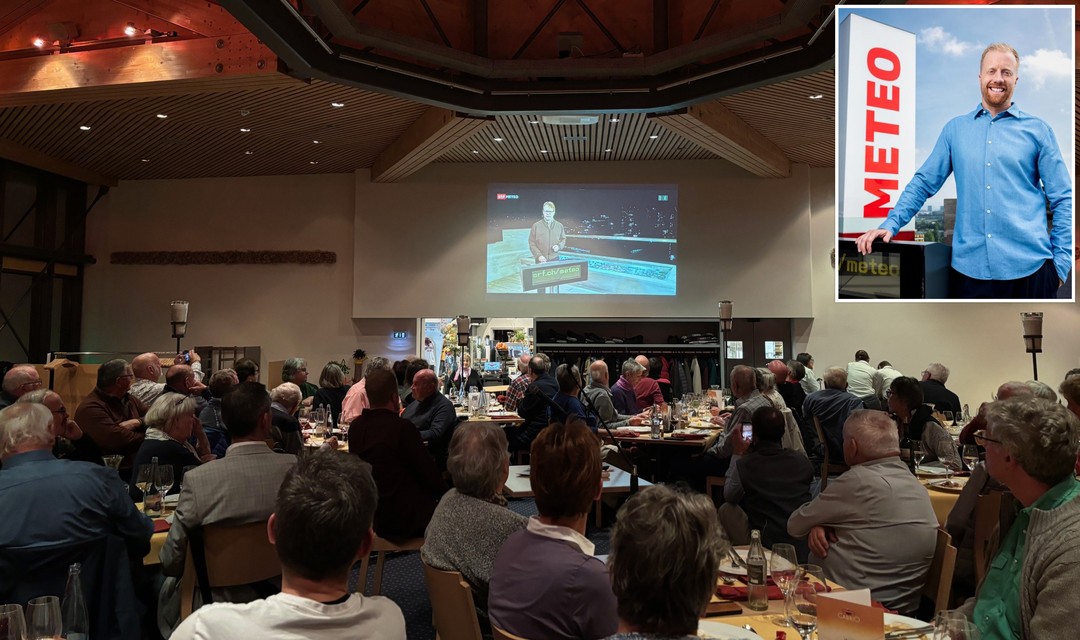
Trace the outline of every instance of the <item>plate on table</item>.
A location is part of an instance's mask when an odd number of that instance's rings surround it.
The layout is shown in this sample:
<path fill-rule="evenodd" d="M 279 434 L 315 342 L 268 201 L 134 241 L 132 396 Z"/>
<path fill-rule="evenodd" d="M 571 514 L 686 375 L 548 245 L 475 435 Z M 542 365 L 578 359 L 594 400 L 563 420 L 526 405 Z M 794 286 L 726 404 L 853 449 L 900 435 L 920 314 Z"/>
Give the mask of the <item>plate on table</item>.
<path fill-rule="evenodd" d="M 946 476 L 947 472 L 946 468 L 942 466 L 933 464 L 924 464 L 919 466 L 918 474 L 917 475 L 921 477 L 942 477 Z"/>
<path fill-rule="evenodd" d="M 699 624 L 697 635 L 703 638 L 722 640 L 765 640 L 759 635 L 746 629 L 729 624 L 714 621 L 702 620 Z"/>
<path fill-rule="evenodd" d="M 624 426 L 619 429 L 629 431 L 641 434 L 650 433 L 652 427 L 646 426 Z"/>
<path fill-rule="evenodd" d="M 950 480 L 934 480 L 927 483 L 927 486 L 939 491 L 950 493 L 961 493 L 966 483 L 968 478 L 958 477 L 954 477 Z"/>
<path fill-rule="evenodd" d="M 718 570 L 719 572 L 731 575 L 740 576 L 747 576 L 747 570 L 745 566 L 737 566 L 729 555 L 723 554 Z M 734 552 L 738 554 L 741 559 L 745 562 L 749 553 L 749 549 L 735 549 Z"/>
<path fill-rule="evenodd" d="M 893 632 L 902 631 L 910 629 L 916 629 L 928 626 L 930 623 L 913 618 L 896 614 L 885 613 L 884 618 L 885 630 L 886 634 Z M 928 640 L 933 636 L 933 631 L 911 640 Z"/>
<path fill-rule="evenodd" d="M 163 498 L 163 505 L 170 506 L 177 506 L 179 499 L 179 493 L 168 495 Z"/>

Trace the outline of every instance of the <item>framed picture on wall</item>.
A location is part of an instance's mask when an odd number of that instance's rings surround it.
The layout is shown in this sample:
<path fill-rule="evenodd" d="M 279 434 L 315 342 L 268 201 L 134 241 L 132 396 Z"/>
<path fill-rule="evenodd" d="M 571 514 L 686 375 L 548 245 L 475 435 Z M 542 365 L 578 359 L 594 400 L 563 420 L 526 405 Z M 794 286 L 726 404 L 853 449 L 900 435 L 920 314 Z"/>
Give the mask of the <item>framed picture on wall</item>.
<path fill-rule="evenodd" d="M 765 358 L 768 360 L 784 360 L 784 343 L 781 341 L 764 341 L 764 347 Z"/>
<path fill-rule="evenodd" d="M 743 345 L 742 341 L 726 341 L 726 347 L 727 351 L 726 356 L 727 359 L 743 359 L 744 356 L 743 351 Z"/>

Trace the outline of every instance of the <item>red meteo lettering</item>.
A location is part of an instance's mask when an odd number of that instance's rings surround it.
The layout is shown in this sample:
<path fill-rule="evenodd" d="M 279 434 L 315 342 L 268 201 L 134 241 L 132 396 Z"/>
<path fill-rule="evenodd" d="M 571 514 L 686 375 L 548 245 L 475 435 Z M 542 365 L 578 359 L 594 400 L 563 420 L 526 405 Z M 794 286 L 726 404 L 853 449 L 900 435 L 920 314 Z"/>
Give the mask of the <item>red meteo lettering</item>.
<path fill-rule="evenodd" d="M 877 145 L 877 135 L 894 136 L 900 133 L 899 123 L 889 121 L 888 111 L 899 112 L 900 87 L 893 84 L 900 76 L 901 66 L 899 58 L 894 51 L 875 46 L 868 51 L 865 64 L 873 80 L 868 80 L 866 88 L 865 133 L 864 184 L 864 191 L 875 199 L 864 206 L 864 218 L 885 218 L 892 207 L 891 191 L 898 190 L 898 180 L 894 178 L 899 174 L 899 150 L 895 147 Z M 885 177 L 871 177 L 867 174 L 881 175 Z"/>

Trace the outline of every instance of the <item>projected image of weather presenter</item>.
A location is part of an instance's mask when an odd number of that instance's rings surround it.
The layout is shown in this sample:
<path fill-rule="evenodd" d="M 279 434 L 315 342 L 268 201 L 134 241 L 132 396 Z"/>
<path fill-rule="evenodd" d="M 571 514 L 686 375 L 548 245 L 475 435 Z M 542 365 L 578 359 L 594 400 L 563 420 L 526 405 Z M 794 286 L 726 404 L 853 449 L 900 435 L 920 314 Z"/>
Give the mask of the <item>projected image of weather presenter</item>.
<path fill-rule="evenodd" d="M 904 190 L 883 225 L 858 237 L 857 247 L 864 256 L 871 251 L 874 239 L 889 241 L 941 187 L 951 172 L 956 175 L 957 205 L 952 251 L 951 297 L 1050 299 L 1068 276 L 1072 265 L 1072 189 L 1069 174 L 1052 130 L 1046 122 L 1018 108 L 1012 100 L 1020 63 L 1016 50 L 1007 44 L 998 43 L 988 46 L 981 56 L 979 80 L 982 102 L 975 110 L 948 121 L 931 153 Z M 1046 202 L 1053 216 L 1052 229 L 1047 230 Z"/>
<path fill-rule="evenodd" d="M 564 227 L 559 221 L 554 220 L 556 208 L 554 202 L 548 201 L 542 205 L 543 218 L 532 225 L 529 236 L 529 249 L 537 263 L 544 263 L 558 258 L 558 253 L 564 248 L 566 239 Z"/>

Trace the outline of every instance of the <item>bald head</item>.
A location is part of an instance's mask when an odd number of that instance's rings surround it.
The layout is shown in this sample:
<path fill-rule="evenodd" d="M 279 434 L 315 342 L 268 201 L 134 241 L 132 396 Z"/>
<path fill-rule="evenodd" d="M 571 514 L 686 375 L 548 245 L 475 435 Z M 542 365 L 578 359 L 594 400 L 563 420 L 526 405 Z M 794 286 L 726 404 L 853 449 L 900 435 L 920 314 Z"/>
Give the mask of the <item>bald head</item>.
<path fill-rule="evenodd" d="M 733 395 L 737 398 L 743 398 L 749 395 L 757 389 L 756 371 L 750 366 L 740 365 L 733 368 L 731 375 L 731 384 Z"/>
<path fill-rule="evenodd" d="M 188 387 L 195 383 L 195 379 L 193 369 L 188 365 L 173 365 L 169 370 L 166 379 L 166 385 L 172 390 L 186 394 L 188 391 Z"/>
<path fill-rule="evenodd" d="M 11 368 L 4 376 L 2 384 L 2 388 L 4 392 L 13 397 L 17 398 L 28 392 L 41 387 L 42 383 L 39 375 L 36 369 L 32 366 L 26 365 Z"/>
<path fill-rule="evenodd" d="M 1026 397 L 1034 395 L 1031 387 L 1027 383 L 1016 381 L 1010 381 L 998 386 L 996 397 L 999 401 L 1014 397 Z"/>
<path fill-rule="evenodd" d="M 609 386 L 609 371 L 608 366 L 604 360 L 595 360 L 589 367 L 589 375 L 592 384 L 605 387 Z"/>
<path fill-rule="evenodd" d="M 527 372 L 530 358 L 529 354 L 523 354 L 517 358 L 517 364 L 516 364 L 518 372 L 523 374 Z"/>
<path fill-rule="evenodd" d="M 156 353 L 147 352 L 137 356 L 131 361 L 132 371 L 136 378 L 145 379 L 156 382 L 160 376 L 162 369 L 161 362 L 159 357 Z"/>
<path fill-rule="evenodd" d="M 637 355 L 634 360 L 643 367 L 647 371 L 649 370 L 650 366 L 649 358 L 644 355 Z"/>
<path fill-rule="evenodd" d="M 419 371 L 414 375 L 411 388 L 411 393 L 415 401 L 423 401 L 437 391 L 438 380 L 434 371 L 426 368 Z"/>
<path fill-rule="evenodd" d="M 787 364 L 779 360 L 773 360 L 767 364 L 768 370 L 774 375 L 776 384 L 780 384 L 786 382 L 789 376 L 790 370 Z"/>

